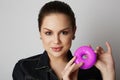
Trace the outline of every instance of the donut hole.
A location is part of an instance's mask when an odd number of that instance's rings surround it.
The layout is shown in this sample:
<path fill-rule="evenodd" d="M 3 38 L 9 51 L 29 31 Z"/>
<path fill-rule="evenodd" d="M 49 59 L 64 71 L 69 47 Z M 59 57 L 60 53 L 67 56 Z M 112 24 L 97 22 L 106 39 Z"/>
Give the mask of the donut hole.
<path fill-rule="evenodd" d="M 88 58 L 87 54 L 83 54 L 82 57 L 82 59 L 86 60 Z"/>

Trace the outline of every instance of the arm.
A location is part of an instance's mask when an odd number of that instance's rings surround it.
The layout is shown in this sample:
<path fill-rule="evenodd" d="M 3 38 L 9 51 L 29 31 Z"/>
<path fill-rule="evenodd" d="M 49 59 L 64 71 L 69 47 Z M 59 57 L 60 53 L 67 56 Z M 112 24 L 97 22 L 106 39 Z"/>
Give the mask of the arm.
<path fill-rule="evenodd" d="M 115 64 L 112 56 L 112 52 L 110 44 L 107 42 L 106 41 L 107 51 L 103 51 L 105 50 L 101 47 L 100 46 L 96 48 L 95 52 L 97 53 L 98 59 L 95 65 L 101 72 L 103 79 L 104 80 L 115 80 Z"/>

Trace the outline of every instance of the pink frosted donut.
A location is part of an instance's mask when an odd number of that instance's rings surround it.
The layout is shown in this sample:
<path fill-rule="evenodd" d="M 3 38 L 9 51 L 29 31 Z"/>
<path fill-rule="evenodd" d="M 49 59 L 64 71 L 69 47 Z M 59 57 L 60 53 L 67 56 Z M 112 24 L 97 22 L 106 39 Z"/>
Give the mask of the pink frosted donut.
<path fill-rule="evenodd" d="M 76 56 L 75 64 L 76 63 L 77 64 L 81 62 L 85 63 L 82 65 L 84 66 L 79 67 L 82 69 L 89 69 L 90 68 L 95 64 L 96 60 L 96 55 L 93 49 L 87 46 L 82 46 L 80 47 L 75 51 L 74 56 Z"/>

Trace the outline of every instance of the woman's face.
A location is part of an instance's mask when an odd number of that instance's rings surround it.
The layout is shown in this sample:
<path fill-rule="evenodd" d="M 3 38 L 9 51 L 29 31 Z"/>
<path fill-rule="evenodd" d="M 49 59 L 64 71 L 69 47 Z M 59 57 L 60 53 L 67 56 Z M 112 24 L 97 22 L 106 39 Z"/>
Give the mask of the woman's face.
<path fill-rule="evenodd" d="M 41 31 L 40 34 L 42 39 L 43 45 L 49 56 L 56 57 L 58 57 L 66 55 L 67 51 L 70 49 L 72 41 L 73 35 L 74 37 L 75 30 L 73 30 L 73 29 L 70 22 L 69 18 L 65 14 L 59 13 L 52 13 L 44 17 L 41 27 Z"/>

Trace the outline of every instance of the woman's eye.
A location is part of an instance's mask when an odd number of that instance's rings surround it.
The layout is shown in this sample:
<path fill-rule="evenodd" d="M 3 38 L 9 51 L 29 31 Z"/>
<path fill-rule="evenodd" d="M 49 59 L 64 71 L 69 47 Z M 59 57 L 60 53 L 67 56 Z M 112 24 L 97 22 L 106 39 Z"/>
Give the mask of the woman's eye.
<path fill-rule="evenodd" d="M 51 32 L 45 32 L 46 35 L 51 35 L 53 33 Z"/>
<path fill-rule="evenodd" d="M 68 33 L 68 31 L 62 31 L 63 36 L 64 35 L 67 35 Z"/>

